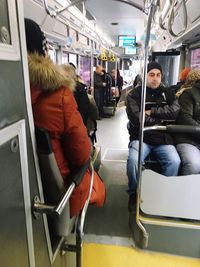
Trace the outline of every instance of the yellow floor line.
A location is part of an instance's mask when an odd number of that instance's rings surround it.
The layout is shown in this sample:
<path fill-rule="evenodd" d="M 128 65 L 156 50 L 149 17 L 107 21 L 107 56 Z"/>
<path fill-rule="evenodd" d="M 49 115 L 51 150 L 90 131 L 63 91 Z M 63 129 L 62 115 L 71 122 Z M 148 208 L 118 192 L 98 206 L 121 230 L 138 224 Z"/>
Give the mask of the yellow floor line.
<path fill-rule="evenodd" d="M 94 244 L 83 244 L 83 267 L 200 267 L 200 260 L 196 259 L 182 257 L 176 256 L 166 255 L 159 253 L 149 252 L 135 249 L 127 247 L 123 247 L 110 245 Z"/>

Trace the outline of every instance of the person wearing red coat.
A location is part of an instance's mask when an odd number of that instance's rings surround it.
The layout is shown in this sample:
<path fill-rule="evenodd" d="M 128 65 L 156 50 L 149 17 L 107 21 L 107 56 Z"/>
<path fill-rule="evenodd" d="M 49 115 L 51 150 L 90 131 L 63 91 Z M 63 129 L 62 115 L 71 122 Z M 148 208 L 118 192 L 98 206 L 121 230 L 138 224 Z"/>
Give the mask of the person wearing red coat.
<path fill-rule="evenodd" d="M 34 122 L 36 127 L 44 128 L 48 131 L 51 141 L 52 146 L 59 169 L 67 187 L 67 176 L 71 171 L 87 162 L 90 156 L 91 146 L 90 141 L 88 137 L 86 128 L 78 111 L 76 102 L 73 95 L 72 91 L 74 87 L 74 83 L 72 78 L 66 76 L 58 66 L 54 64 L 46 54 L 47 51 L 45 38 L 39 26 L 33 21 L 29 19 L 25 19 L 26 40 L 27 44 L 29 72 L 30 79 L 31 95 Z M 70 213 L 71 217 L 79 213 L 83 207 L 89 193 L 90 183 L 91 178 L 89 170 L 87 170 L 82 181 L 75 189 L 70 199 Z M 99 176 L 95 172 L 93 190 L 90 202 L 102 207 L 105 200 L 105 187 Z"/>

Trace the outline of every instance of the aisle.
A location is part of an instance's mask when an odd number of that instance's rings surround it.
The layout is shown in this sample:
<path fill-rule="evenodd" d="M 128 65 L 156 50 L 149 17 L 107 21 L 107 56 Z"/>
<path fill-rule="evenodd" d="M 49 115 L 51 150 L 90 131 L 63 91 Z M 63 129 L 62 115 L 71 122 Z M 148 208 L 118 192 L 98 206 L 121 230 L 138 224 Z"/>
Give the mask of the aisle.
<path fill-rule="evenodd" d="M 128 196 L 126 192 L 127 187 L 126 164 L 128 149 L 127 150 L 128 140 L 128 133 L 126 128 L 127 118 L 124 106 L 123 108 L 118 109 L 114 117 L 104 119 L 98 122 L 97 140 L 99 145 L 101 146 L 102 156 L 102 164 L 99 172 L 105 183 L 107 192 L 106 202 L 103 208 L 98 208 L 94 206 L 90 206 L 86 217 L 85 228 L 85 240 L 89 240 L 89 242 L 110 243 L 122 242 L 123 243 L 130 244 L 130 231 L 128 223 L 129 217 L 127 208 Z"/>
<path fill-rule="evenodd" d="M 94 206 L 90 206 L 86 218 L 85 227 L 85 231 L 83 246 L 83 267 L 156 267 L 200 267 L 200 261 L 195 259 L 147 251 L 136 249 L 134 245 L 129 227 L 129 216 L 127 208 L 128 196 L 126 192 L 127 187 L 126 164 L 128 149 L 129 136 L 126 127 L 127 119 L 124 107 L 117 109 L 115 117 L 104 119 L 98 123 L 98 144 L 100 144 L 102 149 L 102 165 L 100 169 L 100 174 L 106 184 L 107 192 L 107 198 L 104 207 L 100 209 Z"/>

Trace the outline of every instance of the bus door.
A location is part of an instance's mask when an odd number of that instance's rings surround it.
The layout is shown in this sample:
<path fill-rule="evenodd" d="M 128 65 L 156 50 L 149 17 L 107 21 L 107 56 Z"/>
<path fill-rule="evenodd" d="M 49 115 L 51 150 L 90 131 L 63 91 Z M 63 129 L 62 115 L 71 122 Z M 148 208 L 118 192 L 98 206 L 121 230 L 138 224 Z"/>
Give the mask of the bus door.
<path fill-rule="evenodd" d="M 26 75 L 28 71 L 25 50 L 25 37 L 23 19 L 23 8 L 21 0 L 14 1 L 12 0 L 1 0 L 0 3 L 0 212 L 1 216 L 0 223 L 0 266 L 8 267 L 12 266 L 19 267 L 34 267 L 36 262 L 34 250 L 34 245 L 39 247 L 44 246 L 45 242 L 44 231 L 44 226 L 36 220 L 34 222 L 31 211 L 31 201 L 34 195 L 38 193 L 35 167 L 29 117 L 31 110 L 31 105 L 27 105 L 27 93 L 25 88 L 29 86 L 28 76 Z M 36 233 L 33 242 L 33 223 L 37 227 L 38 237 Z M 22 38 L 24 43 L 22 50 Z M 45 252 L 43 257 L 45 260 Z M 48 252 L 46 257 L 48 260 Z M 30 193 L 30 186 L 32 191 Z M 25 82 L 25 76 L 27 77 Z"/>

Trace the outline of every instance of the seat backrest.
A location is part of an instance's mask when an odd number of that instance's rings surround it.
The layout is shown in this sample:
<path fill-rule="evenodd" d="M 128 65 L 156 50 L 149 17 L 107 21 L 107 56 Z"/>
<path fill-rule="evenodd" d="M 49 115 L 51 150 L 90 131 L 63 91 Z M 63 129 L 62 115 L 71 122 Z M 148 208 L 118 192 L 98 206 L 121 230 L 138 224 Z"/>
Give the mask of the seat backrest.
<path fill-rule="evenodd" d="M 143 212 L 144 213 L 149 215 L 158 216 L 181 218 L 193 220 L 200 220 L 200 211 L 198 203 L 200 203 L 200 196 L 199 192 L 200 184 L 200 179 L 199 174 L 194 175 L 180 176 L 167 177 L 163 175 L 157 173 L 151 170 L 145 170 L 142 172 L 141 183 L 141 202 L 140 207 Z"/>
<path fill-rule="evenodd" d="M 35 133 L 36 134 L 37 150 L 40 168 L 43 190 L 45 201 L 48 204 L 55 205 L 59 202 L 63 195 L 66 190 L 63 179 L 61 175 L 56 161 L 55 156 L 52 150 L 51 141 L 47 131 L 44 129 L 36 128 Z M 65 208 L 60 216 L 55 218 L 51 219 L 52 224 L 53 222 L 53 227 L 58 235 L 63 236 L 67 236 L 71 232 L 74 225 L 75 218 L 70 218 L 70 206 L 68 202 Z"/>
<path fill-rule="evenodd" d="M 43 187 L 44 192 L 45 200 L 49 204 L 55 204 L 57 203 L 64 192 L 64 182 L 56 162 L 55 156 L 52 150 L 51 142 L 48 134 L 46 130 L 37 128 L 36 131 L 37 150 L 39 161 L 40 168 Z"/>

